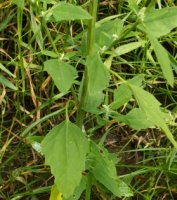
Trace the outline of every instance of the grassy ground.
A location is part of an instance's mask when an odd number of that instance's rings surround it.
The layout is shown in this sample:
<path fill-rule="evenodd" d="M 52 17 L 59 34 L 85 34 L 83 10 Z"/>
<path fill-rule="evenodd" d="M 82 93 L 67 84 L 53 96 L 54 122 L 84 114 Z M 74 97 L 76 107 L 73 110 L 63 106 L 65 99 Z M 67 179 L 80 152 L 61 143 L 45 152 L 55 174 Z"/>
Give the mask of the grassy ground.
<path fill-rule="evenodd" d="M 59 93 L 51 78 L 43 69 L 43 63 L 48 59 L 54 57 L 58 54 L 64 53 L 66 60 L 72 60 L 72 64 L 76 66 L 80 75 L 76 81 L 80 81 L 83 72 L 82 55 L 78 53 L 82 39 L 82 33 L 85 26 L 77 22 L 47 23 L 39 17 L 46 5 L 40 2 L 38 6 L 32 1 L 26 1 L 25 7 L 23 11 L 10 1 L 0 0 L 0 63 L 13 74 L 9 74 L 5 71 L 1 69 L 0 86 L 0 105 L 1 109 L 0 122 L 0 199 L 4 200 L 29 199 L 33 200 L 37 199 L 42 200 L 49 199 L 50 191 L 53 180 L 49 167 L 45 166 L 43 156 L 36 150 L 37 148 L 30 137 L 22 137 L 21 133 L 26 136 L 24 131 L 29 127 L 31 135 L 41 136 L 39 140 L 48 133 L 49 130 L 65 118 L 63 108 L 69 99 L 75 99 L 78 89 L 77 83 L 68 94 Z M 115 123 L 112 121 L 100 128 L 96 125 L 95 118 L 88 114 L 84 120 L 85 126 L 90 131 L 95 128 L 95 133 L 93 137 L 96 141 L 100 139 L 104 132 L 110 130 L 104 145 L 110 152 L 115 152 L 121 160 L 117 165 L 117 171 L 119 176 L 127 180 L 134 193 L 134 197 L 124 198 L 121 199 L 138 200 L 144 199 L 165 200 L 173 200 L 177 199 L 177 171 L 176 150 L 172 148 L 170 143 L 162 132 L 158 129 L 147 129 L 138 131 L 134 130 L 122 123 Z M 167 85 L 160 68 L 157 64 L 153 52 L 152 55 L 153 64 L 147 57 L 147 49 L 151 51 L 150 45 L 146 45 L 145 47 L 136 49 L 126 54 L 119 57 L 114 57 L 112 61 L 112 69 L 124 78 L 127 79 L 131 78 L 138 74 L 145 74 L 146 78 L 146 85 L 145 89 L 155 96 L 162 104 L 163 107 L 172 113 L 170 129 L 174 136 L 177 131 L 176 127 L 177 109 L 177 81 L 175 73 L 175 83 L 173 88 Z M 120 13 L 120 18 L 127 16 L 126 26 L 128 26 L 133 18 L 133 14 L 129 19 L 128 17 L 131 12 L 126 1 L 109 1 L 103 0 L 99 2 L 98 20 Z M 172 32 L 160 39 L 165 48 L 175 57 L 177 43 L 176 28 Z M 113 90 L 116 86 L 116 78 L 113 74 L 110 88 L 107 92 L 109 101 L 112 101 Z M 121 41 L 120 45 L 127 44 L 142 36 L 137 30 L 134 37 L 128 37 Z M 160 1 L 156 6 L 166 7 L 176 5 L 175 1 Z M 93 186 L 92 199 L 104 199 L 97 188 Z M 127 113 L 129 109 L 135 106 L 134 100 L 127 107 L 125 106 L 120 109 L 122 113 Z M 67 1 L 80 4 L 87 8 L 87 1 L 74 1 Z M 71 121 L 75 119 L 75 110 L 70 110 Z M 149 1 L 141 0 L 141 7 L 148 5 Z M 107 199 L 120 199 L 115 197 L 107 197 Z M 1 77 L 5 77 L 9 81 L 8 83 Z M 35 125 L 36 120 L 40 120 L 39 124 Z M 103 56 L 104 62 L 108 56 Z M 13 87 L 18 88 L 15 91 Z"/>

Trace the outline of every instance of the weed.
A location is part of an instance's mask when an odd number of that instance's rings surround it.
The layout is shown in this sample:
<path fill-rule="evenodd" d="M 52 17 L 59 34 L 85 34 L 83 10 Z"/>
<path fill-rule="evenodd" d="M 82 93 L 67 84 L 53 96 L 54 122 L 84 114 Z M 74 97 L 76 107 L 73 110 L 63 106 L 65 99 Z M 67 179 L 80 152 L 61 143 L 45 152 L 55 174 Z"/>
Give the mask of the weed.
<path fill-rule="evenodd" d="M 1 186 L 0 199 L 48 199 L 52 200 L 61 199 L 160 199 L 176 199 L 175 179 L 176 175 L 176 152 L 177 144 L 175 139 L 176 123 L 176 79 L 175 75 L 177 71 L 176 54 L 176 39 L 177 9 L 173 1 L 148 1 L 144 0 L 112 1 L 74 1 L 38 0 L 34 1 L 14 0 L 0 3 L 0 9 L 4 9 L 2 13 L 0 27 L 2 41 L 0 49 L 1 55 L 0 70 L 1 68 L 0 82 L 2 83 L 0 100 L 1 108 L 1 146 L 0 153 L 1 171 L 0 180 Z M 41 164 L 44 156 L 46 165 Z M 47 166 L 49 166 L 52 173 L 51 177 Z M 7 12 L 12 10 L 16 12 Z"/>

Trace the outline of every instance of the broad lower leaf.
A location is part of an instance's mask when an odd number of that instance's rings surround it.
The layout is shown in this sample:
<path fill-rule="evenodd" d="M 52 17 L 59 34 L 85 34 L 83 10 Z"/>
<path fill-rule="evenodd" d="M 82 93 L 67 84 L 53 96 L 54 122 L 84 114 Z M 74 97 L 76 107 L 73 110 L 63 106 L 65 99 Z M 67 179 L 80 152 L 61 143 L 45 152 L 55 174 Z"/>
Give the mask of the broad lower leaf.
<path fill-rule="evenodd" d="M 88 12 L 83 9 L 81 8 L 83 7 L 73 5 L 69 3 L 59 3 L 57 6 L 55 5 L 51 12 L 52 12 L 53 15 L 56 21 L 69 20 L 79 20 L 90 19 L 92 18 Z"/>
<path fill-rule="evenodd" d="M 112 117 L 124 123 L 132 128 L 136 130 L 146 129 L 149 128 L 153 128 L 154 126 L 153 122 L 148 119 L 146 115 L 142 110 L 138 108 L 136 108 L 132 109 L 127 115 L 121 115 L 114 117 Z"/>
<path fill-rule="evenodd" d="M 12 84 L 9 80 L 4 77 L 5 76 L 0 75 L 0 83 L 9 88 L 13 90 L 17 90 L 17 88 L 18 87 L 14 86 L 14 84 Z"/>
<path fill-rule="evenodd" d="M 86 138 L 82 132 L 77 126 L 72 123 L 68 121 L 64 121 L 49 132 L 42 142 L 42 151 L 45 156 L 45 163 L 51 167 L 51 171 L 55 178 L 55 183 L 59 191 L 63 194 L 64 198 L 69 198 L 73 193 L 76 188 L 79 184 L 81 180 L 82 176 L 82 171 L 85 170 L 85 164 L 86 154 L 88 151 L 88 142 Z"/>
<path fill-rule="evenodd" d="M 85 100 L 83 109 L 87 111 L 90 111 L 94 109 L 102 103 L 104 98 L 103 91 L 109 84 L 110 76 L 109 72 L 103 63 L 98 53 L 93 53 L 93 54 L 87 57 L 86 63 L 88 79 L 87 92 Z"/>
<path fill-rule="evenodd" d="M 55 84 L 60 91 L 64 93 L 68 91 L 73 83 L 74 83 L 75 78 L 77 77 L 77 73 L 76 69 L 69 64 L 65 62 L 61 61 L 57 59 L 52 59 L 45 62 L 44 63 L 44 70 L 46 70 L 52 78 Z"/>
<path fill-rule="evenodd" d="M 114 90 L 114 99 L 113 103 L 110 104 L 110 108 L 114 109 L 118 109 L 119 108 L 123 105 L 127 103 L 131 98 L 132 96 L 132 92 L 126 85 L 126 84 L 122 83 L 124 84 L 121 84 L 118 88 Z M 142 80 L 143 82 L 144 76 L 142 75 L 138 75 L 133 78 L 128 80 L 127 82 L 135 85 L 140 86 L 142 85 Z"/>
<path fill-rule="evenodd" d="M 142 20 L 143 25 L 144 26 L 140 25 L 140 28 L 144 29 L 143 26 L 155 37 L 160 37 L 165 35 L 169 33 L 173 28 L 177 27 L 177 7 L 165 7 L 167 8 L 157 9 L 146 9 L 143 15 Z"/>
<path fill-rule="evenodd" d="M 167 137 L 171 142 L 174 146 L 176 148 L 177 148 L 177 144 L 165 121 L 165 115 L 160 109 L 160 104 L 153 95 L 146 91 L 141 88 L 134 85 L 130 85 L 132 91 L 137 101 L 140 108 L 146 115 L 148 120 L 155 124 L 156 126 L 161 128 L 163 130 Z"/>
<path fill-rule="evenodd" d="M 99 146 L 93 143 L 92 142 L 91 148 L 90 159 L 92 163 L 91 162 L 91 166 L 92 166 L 90 170 L 93 175 L 97 181 L 101 183 L 103 185 L 110 191 L 115 195 L 119 197 L 123 197 L 121 196 L 127 197 L 132 196 L 132 192 L 126 183 L 125 183 L 117 176 L 115 164 L 115 159 L 112 159 L 112 157 L 105 148 Z"/>
<path fill-rule="evenodd" d="M 148 31 L 146 32 L 148 32 L 148 36 L 153 47 L 159 63 L 162 69 L 163 74 L 166 79 L 169 85 L 170 84 L 172 87 L 174 83 L 174 78 L 172 69 L 170 59 L 167 52 L 164 48 L 154 36 Z"/>

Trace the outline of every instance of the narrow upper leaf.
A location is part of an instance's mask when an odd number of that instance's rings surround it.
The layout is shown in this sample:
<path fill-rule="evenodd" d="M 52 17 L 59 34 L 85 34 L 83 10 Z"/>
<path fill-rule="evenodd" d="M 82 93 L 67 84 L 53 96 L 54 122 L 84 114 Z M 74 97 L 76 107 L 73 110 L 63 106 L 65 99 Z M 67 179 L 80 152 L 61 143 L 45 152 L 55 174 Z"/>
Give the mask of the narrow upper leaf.
<path fill-rule="evenodd" d="M 154 48 L 158 61 L 162 69 L 164 76 L 167 80 L 168 84 L 169 83 L 172 87 L 174 83 L 174 78 L 171 66 L 170 65 L 170 59 L 167 52 L 166 51 L 156 38 L 160 37 L 169 33 L 173 28 L 177 27 L 177 7 L 165 7 L 167 8 L 159 9 L 147 9 L 143 8 L 141 11 L 142 13 L 138 16 L 141 18 L 142 22 L 138 27 L 147 33 L 151 43 Z"/>
<path fill-rule="evenodd" d="M 58 89 L 62 92 L 64 93 L 68 91 L 73 83 L 74 83 L 74 79 L 77 77 L 77 73 L 76 69 L 69 64 L 64 62 L 57 59 L 52 59 L 45 62 L 44 63 L 45 68 L 43 69 L 45 70 L 49 73 Z"/>
<path fill-rule="evenodd" d="M 55 9 L 52 9 L 53 15 L 56 21 L 69 20 L 79 20 L 90 19 L 92 18 L 88 12 L 83 9 L 81 8 L 83 7 L 73 5 L 69 3 L 59 3 L 58 5 L 53 8 Z"/>
<path fill-rule="evenodd" d="M 174 146 L 176 148 L 177 148 L 177 144 L 165 121 L 164 118 L 165 118 L 165 114 L 160 110 L 160 104 L 153 95 L 146 91 L 141 88 L 134 85 L 130 85 L 132 91 L 139 105 L 140 109 L 142 109 L 146 115 L 148 120 L 155 124 L 155 125 L 159 127 L 163 130 L 167 137 L 171 142 Z"/>
<path fill-rule="evenodd" d="M 84 103 L 84 108 L 86 111 L 90 111 L 97 107 L 98 106 L 103 102 L 103 96 L 104 98 L 103 91 L 109 84 L 110 76 L 109 72 L 103 63 L 98 53 L 93 53 L 87 57 L 86 65 L 87 69 L 88 80 L 87 91 L 86 99 Z"/>
<path fill-rule="evenodd" d="M 174 78 L 172 69 L 170 59 L 167 52 L 164 48 L 154 36 L 148 31 L 146 32 L 148 32 L 148 36 L 153 47 L 159 63 L 162 69 L 163 74 L 167 81 L 172 87 L 174 83 Z"/>
<path fill-rule="evenodd" d="M 121 84 L 118 88 L 114 90 L 114 100 L 112 104 L 109 106 L 113 109 L 117 109 L 119 108 L 130 100 L 132 96 L 132 92 L 126 85 L 126 84 L 122 83 L 124 84 Z M 134 77 L 133 78 L 128 80 L 127 82 L 135 85 L 140 86 L 142 85 L 142 80 L 143 82 L 144 76 L 142 75 L 138 75 Z"/>
<path fill-rule="evenodd" d="M 105 22 L 101 24 L 100 23 L 98 27 L 96 27 L 95 34 L 95 43 L 101 48 L 105 48 L 106 50 L 106 46 L 108 48 L 114 41 L 116 39 L 120 36 L 123 26 L 123 20 L 121 20 L 117 18 L 118 19 L 112 20 L 110 20 Z"/>
<path fill-rule="evenodd" d="M 143 19 L 143 23 L 147 30 L 149 30 L 153 36 L 158 37 L 160 37 L 169 33 L 173 28 L 177 27 L 177 7 L 165 7 L 167 8 L 157 9 L 146 9 Z M 140 27 L 142 27 L 141 25 Z"/>
<path fill-rule="evenodd" d="M 30 7 L 31 24 L 31 27 L 34 34 L 35 34 L 36 40 L 38 44 L 41 51 L 44 49 L 44 40 L 42 34 L 40 25 L 37 24 L 36 21 L 33 11 L 32 7 Z"/>
<path fill-rule="evenodd" d="M 40 52 L 43 53 L 41 54 L 48 56 L 52 58 L 57 58 L 59 56 L 53 51 L 44 50 Z"/>
<path fill-rule="evenodd" d="M 79 184 L 81 180 L 82 176 L 82 172 L 85 168 L 85 158 L 88 151 L 88 142 L 86 138 L 82 132 L 77 126 L 70 122 L 65 121 L 60 124 L 51 130 L 47 136 L 46 136 L 42 142 L 42 152 L 44 153 L 45 157 L 46 164 L 51 166 L 51 171 L 55 178 L 55 182 L 58 188 L 61 192 L 65 198 L 69 198 L 73 193 L 75 189 Z"/>
<path fill-rule="evenodd" d="M 132 109 L 127 115 L 121 115 L 114 117 L 116 119 L 124 123 L 134 129 L 137 130 L 145 129 L 154 127 L 154 123 L 147 118 L 146 114 L 142 110 L 138 108 L 136 108 Z"/>
<path fill-rule="evenodd" d="M 114 51 L 115 54 L 119 56 L 130 52 L 142 46 L 144 46 L 145 42 L 146 41 L 141 41 L 137 42 L 134 42 L 126 44 L 116 48 Z"/>
<path fill-rule="evenodd" d="M 89 83 L 88 84 L 88 88 L 89 92 L 93 92 L 96 93 L 103 90 L 104 89 L 109 85 L 110 76 L 109 72 L 106 68 L 101 59 L 99 54 L 97 53 L 93 53 L 92 55 L 88 56 L 86 63 L 88 74 Z"/>

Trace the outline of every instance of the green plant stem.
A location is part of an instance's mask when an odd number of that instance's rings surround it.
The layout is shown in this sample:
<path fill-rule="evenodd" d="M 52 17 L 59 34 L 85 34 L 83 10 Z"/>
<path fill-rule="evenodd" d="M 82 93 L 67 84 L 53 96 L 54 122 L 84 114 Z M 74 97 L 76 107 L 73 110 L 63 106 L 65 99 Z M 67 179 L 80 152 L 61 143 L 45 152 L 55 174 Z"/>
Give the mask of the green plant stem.
<path fill-rule="evenodd" d="M 92 181 L 92 177 L 90 173 L 89 172 L 87 179 L 86 189 L 86 193 L 85 200 L 90 200 L 91 195 Z"/>
<path fill-rule="evenodd" d="M 26 81 L 25 74 L 25 69 L 23 57 L 22 42 L 22 30 L 23 24 L 22 26 L 23 14 L 23 9 L 20 7 L 18 7 L 17 10 L 17 23 L 18 39 L 18 48 L 19 64 L 18 62 L 19 69 L 17 73 L 18 74 L 17 85 L 18 90 L 17 93 L 17 112 L 19 112 L 21 117 L 20 107 L 21 101 L 23 106 L 25 105 L 25 90 L 26 92 L 25 85 L 25 79 Z M 20 85 L 20 72 L 21 74 L 22 90 L 22 97 L 21 97 L 19 89 Z"/>
<path fill-rule="evenodd" d="M 87 41 L 87 56 L 89 56 L 93 51 L 94 47 L 94 43 L 95 27 L 96 20 L 97 16 L 98 0 L 91 0 L 90 3 L 90 7 L 89 11 L 92 17 L 88 24 Z M 82 127 L 83 123 L 84 115 L 85 115 L 85 111 L 83 109 L 85 103 L 86 95 L 87 97 L 88 84 L 88 80 L 87 67 L 85 67 L 85 71 L 83 77 L 83 85 L 82 89 L 80 102 L 79 107 L 77 113 L 77 117 L 76 122 L 79 127 Z"/>
<path fill-rule="evenodd" d="M 92 20 L 89 21 L 88 27 L 87 42 L 88 47 L 87 48 L 87 54 L 89 55 L 93 52 L 94 44 L 95 27 L 95 25 L 97 17 L 97 16 L 98 0 L 92 0 L 90 4 L 90 13 L 92 17 Z"/>
<path fill-rule="evenodd" d="M 92 17 L 92 18 L 89 22 L 88 26 L 87 39 L 87 56 L 91 55 L 93 51 L 94 47 L 94 43 L 95 27 L 96 20 L 97 16 L 98 0 L 91 0 L 90 5 L 90 13 Z M 86 65 L 83 79 L 83 86 L 82 91 L 79 108 L 77 114 L 77 125 L 80 127 L 82 127 L 85 111 L 82 109 L 85 102 L 86 97 L 88 88 L 88 78 L 87 67 Z M 92 181 L 92 177 L 90 173 L 88 173 L 87 181 L 86 192 L 85 200 L 90 200 L 91 195 Z"/>
<path fill-rule="evenodd" d="M 18 36 L 18 44 L 19 56 L 20 66 L 22 78 L 22 91 L 24 94 L 25 90 L 25 69 L 24 67 L 23 58 L 21 46 L 22 40 L 22 24 L 23 12 L 22 8 L 19 7 L 17 11 L 17 18 L 18 22 L 17 20 Z"/>

